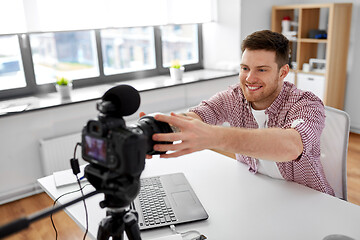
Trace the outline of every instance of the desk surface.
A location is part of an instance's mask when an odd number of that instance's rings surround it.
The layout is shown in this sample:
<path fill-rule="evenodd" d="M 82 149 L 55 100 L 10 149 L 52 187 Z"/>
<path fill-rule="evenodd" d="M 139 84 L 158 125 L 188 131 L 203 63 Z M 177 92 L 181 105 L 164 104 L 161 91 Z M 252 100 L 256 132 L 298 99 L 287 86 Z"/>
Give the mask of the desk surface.
<path fill-rule="evenodd" d="M 147 161 L 145 169 L 142 175 L 145 177 L 183 171 L 209 215 L 209 220 L 176 226 L 178 231 L 183 232 L 190 230 L 198 230 L 210 239 L 294 239 L 321 239 L 332 234 L 342 234 L 355 239 L 360 239 L 360 206 L 356 205 L 316 191 L 295 183 L 270 178 L 260 174 L 251 174 L 245 165 L 232 159 L 211 151 L 207 150 L 177 158 L 171 159 L 160 159 L 156 157 Z M 100 194 L 86 200 L 89 213 L 89 235 L 96 240 L 98 224 L 105 216 L 105 210 L 100 208 L 98 203 L 103 199 L 104 195 Z M 56 188 L 52 175 L 38 180 L 43 189 L 54 199 L 64 193 L 77 189 L 78 185 L 73 185 Z M 85 222 L 84 206 L 81 202 L 67 208 L 66 211 L 84 230 Z M 142 240 L 171 235 L 169 227 L 142 232 Z M 60 199 L 61 204 L 80 196 L 80 192 Z M 87 193 L 93 190 L 93 186 L 88 186 L 84 189 Z"/>

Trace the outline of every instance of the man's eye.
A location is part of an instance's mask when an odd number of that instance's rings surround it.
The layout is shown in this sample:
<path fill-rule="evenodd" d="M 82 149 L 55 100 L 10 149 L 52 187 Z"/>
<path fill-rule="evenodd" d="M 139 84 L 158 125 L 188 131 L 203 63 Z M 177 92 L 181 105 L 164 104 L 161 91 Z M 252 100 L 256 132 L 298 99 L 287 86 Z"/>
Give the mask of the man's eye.
<path fill-rule="evenodd" d="M 260 72 L 266 72 L 266 70 L 264 69 L 259 69 Z"/>
<path fill-rule="evenodd" d="M 241 68 L 243 71 L 247 71 L 249 69 L 247 67 L 243 67 Z"/>

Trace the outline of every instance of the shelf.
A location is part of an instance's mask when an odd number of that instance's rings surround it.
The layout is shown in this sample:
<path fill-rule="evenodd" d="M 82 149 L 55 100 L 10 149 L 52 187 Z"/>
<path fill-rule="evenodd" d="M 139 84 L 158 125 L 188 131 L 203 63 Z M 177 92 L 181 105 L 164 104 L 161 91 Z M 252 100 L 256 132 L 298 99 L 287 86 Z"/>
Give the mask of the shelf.
<path fill-rule="evenodd" d="M 302 39 L 297 39 L 297 42 L 308 43 L 326 43 L 329 41 L 326 39 L 318 39 L 304 38 L 300 38 Z"/>
<path fill-rule="evenodd" d="M 344 99 L 346 87 L 346 71 L 342 70 L 347 68 L 347 58 L 349 42 L 351 20 L 352 8 L 353 3 L 326 3 L 322 4 L 303 4 L 276 6 L 272 6 L 272 17 L 271 30 L 277 32 L 282 33 L 282 20 L 288 16 L 298 23 L 297 33 L 296 38 L 289 40 L 291 53 L 290 57 L 291 65 L 296 66 L 296 70 L 291 70 L 295 84 L 299 87 L 304 87 L 308 90 L 318 92 L 323 98 L 324 104 L 335 108 L 342 109 L 344 104 Z M 304 64 L 308 64 L 312 58 L 326 60 L 325 67 L 325 72 L 317 72 L 312 71 L 306 72 L 302 70 Z M 309 38 L 309 32 L 316 29 L 327 31 L 327 39 L 317 39 Z M 325 79 L 322 85 L 312 86 L 311 81 L 308 81 L 309 84 L 303 84 L 305 80 L 301 81 L 300 77 L 305 77 L 311 77 Z M 322 88 L 319 92 L 317 88 Z"/>
<path fill-rule="evenodd" d="M 289 39 L 289 42 L 300 43 L 324 43 L 324 44 L 328 43 L 328 40 L 326 39 L 319 39 L 303 38 L 300 39 L 298 38 L 294 39 Z"/>
<path fill-rule="evenodd" d="M 311 4 L 304 4 L 286 5 L 282 5 L 276 6 L 276 9 L 281 10 L 286 10 L 303 9 L 309 9 L 307 8 L 313 9 L 315 5 L 316 8 L 328 8 L 332 6 L 332 4 L 330 3 L 325 3 L 323 4 L 315 4 L 317 5 Z"/>
<path fill-rule="evenodd" d="M 325 76 L 325 73 L 321 72 L 315 72 L 311 71 L 307 72 L 308 71 L 297 70 L 297 73 L 309 74 L 314 75 Z"/>
<path fill-rule="evenodd" d="M 305 71 L 299 70 L 290 69 L 289 73 L 290 72 L 296 74 L 300 73 L 314 75 L 324 76 L 327 74 L 322 72 L 307 71 L 309 72 Z"/>

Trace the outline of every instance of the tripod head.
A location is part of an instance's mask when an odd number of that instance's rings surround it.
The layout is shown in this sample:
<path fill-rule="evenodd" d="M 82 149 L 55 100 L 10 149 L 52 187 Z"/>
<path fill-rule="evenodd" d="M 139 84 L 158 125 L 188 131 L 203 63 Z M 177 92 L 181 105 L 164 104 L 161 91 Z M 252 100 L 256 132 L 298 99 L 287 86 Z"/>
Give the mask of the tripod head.
<path fill-rule="evenodd" d="M 90 183 L 94 186 L 97 191 L 105 193 L 105 200 L 99 203 L 102 208 L 108 207 L 109 208 L 123 208 L 130 205 L 131 202 L 135 199 L 138 194 L 140 187 L 140 175 L 138 176 L 121 175 L 116 172 L 112 172 L 107 169 L 92 166 L 92 164 L 88 164 L 85 168 L 84 172 L 86 177 Z"/>

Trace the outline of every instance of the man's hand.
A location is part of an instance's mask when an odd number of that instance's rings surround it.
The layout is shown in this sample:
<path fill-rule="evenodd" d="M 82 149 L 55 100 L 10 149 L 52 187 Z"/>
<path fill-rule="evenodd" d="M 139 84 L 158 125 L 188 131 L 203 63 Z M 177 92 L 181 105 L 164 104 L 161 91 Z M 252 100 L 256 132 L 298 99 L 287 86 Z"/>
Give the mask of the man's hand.
<path fill-rule="evenodd" d="M 156 144 L 154 147 L 155 150 L 160 151 L 174 151 L 171 153 L 163 154 L 159 157 L 166 158 L 177 157 L 194 152 L 210 148 L 215 148 L 215 143 L 216 139 L 212 136 L 214 126 L 209 125 L 203 122 L 196 118 L 179 114 L 171 113 L 171 116 L 161 115 L 156 115 L 155 119 L 159 121 L 165 122 L 176 127 L 180 129 L 180 132 L 175 133 L 153 134 L 153 141 L 163 141 L 176 142 L 173 144 Z"/>

